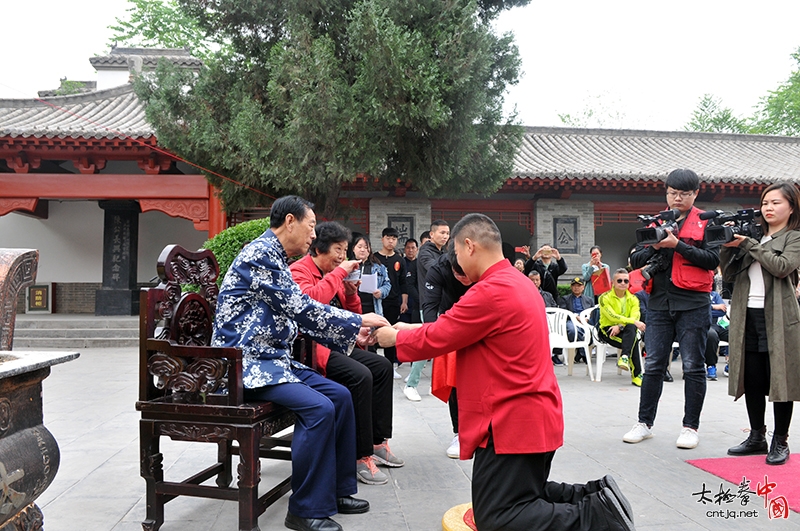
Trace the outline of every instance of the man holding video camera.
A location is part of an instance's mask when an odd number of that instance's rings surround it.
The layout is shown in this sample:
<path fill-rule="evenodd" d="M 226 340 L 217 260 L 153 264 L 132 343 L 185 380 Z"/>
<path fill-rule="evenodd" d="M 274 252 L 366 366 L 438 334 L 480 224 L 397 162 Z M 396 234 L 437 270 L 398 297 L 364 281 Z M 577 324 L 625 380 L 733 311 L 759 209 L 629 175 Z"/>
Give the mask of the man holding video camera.
<path fill-rule="evenodd" d="M 667 230 L 655 231 L 660 239 L 657 243 L 641 242 L 629 259 L 633 268 L 644 268 L 645 278 L 650 277 L 647 288 L 650 294 L 646 322 L 647 330 L 645 372 L 642 383 L 637 424 L 623 437 L 624 442 L 635 443 L 650 438 L 663 385 L 663 379 L 670 360 L 673 341 L 679 341 L 685 384 L 684 415 L 680 434 L 677 440 L 677 448 L 693 449 L 700 443 L 697 431 L 706 391 L 706 376 L 704 354 L 711 317 L 709 293 L 713 286 L 713 273 L 719 262 L 719 247 L 707 248 L 705 241 L 706 220 L 700 218 L 701 211 L 693 206 L 699 190 L 699 178 L 693 170 L 677 169 L 669 174 L 666 181 L 666 197 L 669 208 L 673 210 L 675 222 L 660 223 Z M 660 216 L 662 220 L 671 216 Z"/>

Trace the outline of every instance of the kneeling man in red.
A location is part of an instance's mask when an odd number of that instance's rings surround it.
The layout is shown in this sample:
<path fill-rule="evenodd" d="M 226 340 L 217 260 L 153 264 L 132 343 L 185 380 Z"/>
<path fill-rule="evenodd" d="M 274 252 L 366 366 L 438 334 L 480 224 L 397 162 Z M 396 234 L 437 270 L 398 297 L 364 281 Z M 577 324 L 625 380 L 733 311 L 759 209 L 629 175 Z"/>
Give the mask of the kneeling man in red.
<path fill-rule="evenodd" d="M 551 361 L 546 317 L 542 300 L 533 284 L 503 256 L 501 235 L 495 223 L 487 216 L 475 213 L 466 216 L 451 230 L 458 262 L 468 278 L 476 283 L 454 306 L 433 323 L 419 324 L 398 323 L 395 328 L 383 327 L 374 331 L 382 347 L 396 346 L 399 361 L 415 361 L 456 351 L 460 448 L 462 460 L 474 457 L 472 489 L 472 500 L 475 522 L 480 531 L 578 530 L 583 531 L 634 530 L 631 506 L 611 476 L 581 484 L 571 484 L 549 481 L 548 476 L 555 452 L 563 443 L 563 416 L 561 395 Z"/>

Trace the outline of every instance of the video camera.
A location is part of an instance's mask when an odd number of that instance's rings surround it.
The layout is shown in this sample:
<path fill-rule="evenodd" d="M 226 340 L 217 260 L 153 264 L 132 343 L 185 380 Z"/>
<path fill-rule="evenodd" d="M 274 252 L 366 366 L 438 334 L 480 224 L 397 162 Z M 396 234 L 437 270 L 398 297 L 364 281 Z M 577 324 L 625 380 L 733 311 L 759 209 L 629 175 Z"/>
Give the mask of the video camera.
<path fill-rule="evenodd" d="M 739 210 L 735 213 L 729 213 L 718 210 L 705 212 L 700 215 L 700 219 L 713 219 L 706 228 L 705 234 L 706 244 L 709 247 L 717 247 L 734 240 L 734 235 L 738 234 L 760 240 L 763 235 L 762 226 L 755 221 L 755 217 L 761 217 L 761 212 L 751 208 Z M 724 225 L 727 223 L 732 223 L 732 225 Z"/>
<path fill-rule="evenodd" d="M 648 245 L 655 244 L 667 237 L 668 233 L 674 231 L 677 227 L 676 219 L 681 215 L 677 208 L 663 211 L 654 216 L 642 215 L 637 216 L 637 219 L 645 225 L 651 225 L 655 224 L 656 226 L 641 228 L 636 230 L 636 236 L 637 244 L 644 245 Z"/>

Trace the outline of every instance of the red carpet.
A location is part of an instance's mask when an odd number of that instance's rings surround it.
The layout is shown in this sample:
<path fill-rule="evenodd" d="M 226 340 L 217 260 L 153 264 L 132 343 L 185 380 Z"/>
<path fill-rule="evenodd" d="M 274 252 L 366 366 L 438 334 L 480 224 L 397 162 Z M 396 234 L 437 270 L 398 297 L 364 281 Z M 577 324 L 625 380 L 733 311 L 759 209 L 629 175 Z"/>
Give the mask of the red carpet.
<path fill-rule="evenodd" d="M 800 513 L 800 454 L 793 454 L 785 465 L 771 466 L 765 463 L 765 455 L 700 459 L 686 461 L 690 464 L 725 480 L 737 486 L 741 484 L 743 477 L 750 481 L 749 490 L 755 492 L 750 496 L 759 500 L 751 499 L 750 503 L 760 503 L 760 507 L 764 507 L 764 496 L 769 500 L 777 500 L 782 496 L 792 511 Z M 707 497 L 712 497 L 719 492 L 719 485 L 706 483 L 706 488 L 712 491 Z M 735 495 L 739 490 L 735 487 L 730 492 Z M 761 485 L 761 496 L 757 493 Z M 771 492 L 765 493 L 771 487 Z M 780 499 L 777 503 L 783 503 Z"/>

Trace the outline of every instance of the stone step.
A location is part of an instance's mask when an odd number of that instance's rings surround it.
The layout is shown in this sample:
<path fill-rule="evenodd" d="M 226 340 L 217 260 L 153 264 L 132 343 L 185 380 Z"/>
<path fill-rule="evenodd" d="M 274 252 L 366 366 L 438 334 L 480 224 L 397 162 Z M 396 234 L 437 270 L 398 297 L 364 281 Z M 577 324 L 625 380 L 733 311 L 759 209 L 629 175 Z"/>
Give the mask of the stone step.
<path fill-rule="evenodd" d="M 129 316 L 114 318 L 86 316 L 71 316 L 67 317 L 51 316 L 32 316 L 29 314 L 17 315 L 15 323 L 15 330 L 28 329 L 103 329 L 107 328 L 116 329 L 138 329 L 139 325 L 139 320 L 138 316 Z"/>
<path fill-rule="evenodd" d="M 138 339 L 134 338 L 124 338 L 120 339 L 108 338 L 20 338 L 15 335 L 13 346 L 13 350 L 22 349 L 37 349 L 49 348 L 72 349 L 97 348 L 107 348 L 138 347 Z"/>
<path fill-rule="evenodd" d="M 14 335 L 15 339 L 26 338 L 39 338 L 43 339 L 50 338 L 108 338 L 133 339 L 138 338 L 139 328 L 31 328 L 25 328 L 15 327 Z"/>

